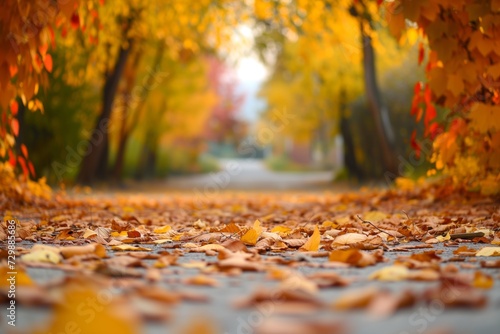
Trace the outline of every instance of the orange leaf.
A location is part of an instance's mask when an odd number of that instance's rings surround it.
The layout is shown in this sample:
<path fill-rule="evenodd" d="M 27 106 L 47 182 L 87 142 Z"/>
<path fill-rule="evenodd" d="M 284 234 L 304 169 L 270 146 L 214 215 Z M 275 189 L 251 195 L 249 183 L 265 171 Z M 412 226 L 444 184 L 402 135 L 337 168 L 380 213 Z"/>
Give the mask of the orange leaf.
<path fill-rule="evenodd" d="M 310 238 L 309 237 L 308 241 L 300 248 L 307 251 L 318 251 L 320 242 L 320 237 L 321 239 L 320 233 L 317 226 L 315 226 L 314 231 Z"/>
<path fill-rule="evenodd" d="M 424 47 L 422 42 L 420 42 L 419 47 L 418 63 L 420 66 L 424 58 Z"/>
<path fill-rule="evenodd" d="M 27 167 L 25 159 L 21 156 L 18 156 L 17 159 L 22 169 L 23 173 L 23 174 L 27 179 L 29 176 L 29 171 Z"/>
<path fill-rule="evenodd" d="M 437 115 L 437 113 L 435 108 L 432 104 L 428 104 L 427 106 L 426 113 L 424 120 L 425 127 L 428 128 L 428 127 L 430 123 Z"/>
<path fill-rule="evenodd" d="M 262 227 L 260 227 L 260 223 L 259 220 L 255 220 L 253 228 L 248 231 L 241 237 L 241 241 L 245 244 L 250 245 L 255 245 L 263 231 Z"/>
<path fill-rule="evenodd" d="M 18 111 L 18 105 L 17 101 L 13 100 L 10 105 L 10 109 L 13 116 L 17 115 Z"/>
<path fill-rule="evenodd" d="M 12 118 L 14 119 L 11 119 L 11 128 L 14 135 L 15 136 L 17 137 L 19 133 L 19 123 L 17 119 L 16 118 Z"/>
<path fill-rule="evenodd" d="M 16 157 L 11 149 L 9 149 L 9 164 L 14 167 L 16 166 Z"/>
<path fill-rule="evenodd" d="M 36 176 L 34 167 L 31 161 L 28 162 L 28 167 L 33 178 L 37 177 Z"/>
<path fill-rule="evenodd" d="M 45 68 L 46 68 L 48 72 L 52 72 L 53 67 L 53 63 L 52 56 L 50 54 L 46 54 L 44 58 L 44 62 Z"/>
<path fill-rule="evenodd" d="M 21 150 L 24 156 L 24 157 L 28 158 L 28 150 L 26 146 L 24 145 L 26 144 L 21 144 Z"/>

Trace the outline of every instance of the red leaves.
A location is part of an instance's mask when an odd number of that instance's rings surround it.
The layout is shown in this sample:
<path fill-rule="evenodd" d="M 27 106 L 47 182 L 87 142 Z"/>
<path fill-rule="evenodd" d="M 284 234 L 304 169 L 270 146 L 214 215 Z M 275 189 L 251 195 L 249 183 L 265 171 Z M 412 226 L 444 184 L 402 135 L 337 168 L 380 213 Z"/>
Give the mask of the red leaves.
<path fill-rule="evenodd" d="M 429 126 L 431 121 L 435 119 L 437 115 L 436 109 L 432 103 L 428 103 L 430 104 L 427 104 L 426 112 L 424 120 L 424 124 L 426 128 L 426 130 Z"/>
<path fill-rule="evenodd" d="M 421 153 L 421 147 L 417 140 L 416 139 L 416 131 L 415 129 L 412 133 L 410 143 L 411 146 L 415 152 L 417 160 L 418 158 L 419 160 Z"/>
<path fill-rule="evenodd" d="M 46 54 L 44 58 L 44 65 L 46 69 L 48 72 L 52 72 L 53 67 L 53 63 L 52 56 L 50 54 Z"/>
<path fill-rule="evenodd" d="M 19 133 L 19 123 L 17 119 L 16 118 L 12 118 L 10 123 L 12 132 L 14 135 L 15 136 L 17 137 Z"/>
<path fill-rule="evenodd" d="M 424 46 L 422 42 L 420 42 L 419 45 L 418 63 L 420 66 L 424 58 L 425 54 Z"/>
<path fill-rule="evenodd" d="M 12 100 L 10 104 L 10 109 L 13 116 L 16 116 L 18 112 L 18 105 L 17 101 L 13 100 Z"/>
<path fill-rule="evenodd" d="M 79 28 L 80 24 L 80 18 L 78 14 L 77 13 L 73 13 L 70 19 L 71 27 L 76 30 L 77 29 Z"/>

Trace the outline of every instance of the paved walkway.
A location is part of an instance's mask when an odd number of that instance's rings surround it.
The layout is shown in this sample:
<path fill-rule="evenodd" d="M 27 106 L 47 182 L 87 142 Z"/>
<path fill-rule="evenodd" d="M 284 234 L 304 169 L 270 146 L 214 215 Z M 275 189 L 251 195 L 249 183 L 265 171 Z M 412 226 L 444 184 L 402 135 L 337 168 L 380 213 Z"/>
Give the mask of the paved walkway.
<path fill-rule="evenodd" d="M 166 185 L 170 188 L 180 189 L 217 190 L 304 190 L 325 189 L 332 186 L 332 181 L 334 177 L 334 172 L 330 171 L 306 172 L 274 172 L 267 169 L 262 160 L 250 159 L 225 159 L 220 160 L 221 172 L 190 176 L 178 176 L 169 178 Z"/>

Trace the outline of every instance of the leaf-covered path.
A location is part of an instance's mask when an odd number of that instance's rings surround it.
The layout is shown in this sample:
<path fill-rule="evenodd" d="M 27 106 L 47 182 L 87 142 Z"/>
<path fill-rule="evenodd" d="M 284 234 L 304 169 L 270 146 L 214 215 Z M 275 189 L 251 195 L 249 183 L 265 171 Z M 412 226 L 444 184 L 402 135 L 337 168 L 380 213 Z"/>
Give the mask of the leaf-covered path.
<path fill-rule="evenodd" d="M 500 239 L 500 211 L 497 199 L 445 193 L 431 188 L 410 193 L 394 191 L 352 194 L 264 193 L 222 192 L 206 197 L 185 193 L 161 195 L 131 195 L 60 197 L 27 206 L 9 202 L 2 203 L 3 221 L 0 238 L 7 240 L 9 222 L 15 219 L 16 251 L 16 282 L 17 328 L 26 332 L 61 333 L 73 332 L 94 333 L 370 333 L 423 333 L 434 328 L 454 333 L 497 333 L 500 320 L 497 315 L 500 309 Z M 7 266 L 7 242 L 2 242 L 2 276 L 11 271 Z M 9 302 L 8 287 L 2 278 L 2 301 Z"/>

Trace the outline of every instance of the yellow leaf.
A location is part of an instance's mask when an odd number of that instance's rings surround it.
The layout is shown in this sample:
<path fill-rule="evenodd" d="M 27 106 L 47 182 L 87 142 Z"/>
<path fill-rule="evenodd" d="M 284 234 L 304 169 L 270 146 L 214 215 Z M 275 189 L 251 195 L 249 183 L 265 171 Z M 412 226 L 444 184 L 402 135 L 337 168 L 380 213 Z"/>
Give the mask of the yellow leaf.
<path fill-rule="evenodd" d="M 102 290 L 100 291 L 95 287 L 89 284 L 88 286 L 70 287 L 65 290 L 62 302 L 56 306 L 48 328 L 31 331 L 33 333 L 67 333 L 71 332 L 92 333 L 115 333 L 128 334 L 139 333 L 139 320 L 134 312 L 129 309 L 127 309 L 125 305 L 114 300 L 110 291 Z"/>
<path fill-rule="evenodd" d="M 149 251 L 152 249 L 139 246 L 125 245 L 119 245 L 115 246 L 112 246 L 111 249 L 117 251 Z"/>
<path fill-rule="evenodd" d="M 217 244 L 207 244 L 205 245 L 197 248 L 197 249 L 202 251 L 211 250 L 220 250 L 225 249 L 225 247 L 221 245 Z"/>
<path fill-rule="evenodd" d="M 170 225 L 166 225 L 160 228 L 154 229 L 154 233 L 158 234 L 162 234 L 166 233 L 171 230 L 171 226 Z"/>
<path fill-rule="evenodd" d="M 41 248 L 42 249 L 37 249 L 33 250 L 29 253 L 22 256 L 21 257 L 22 260 L 26 262 L 43 263 L 52 263 L 56 264 L 61 262 L 62 260 L 60 253 L 49 249 L 45 249 Z"/>
<path fill-rule="evenodd" d="M 500 256 L 500 247 L 484 247 L 476 253 L 476 256 Z"/>
<path fill-rule="evenodd" d="M 473 284 L 474 287 L 485 289 L 489 289 L 493 287 L 494 283 L 494 279 L 489 275 L 483 273 L 479 271 L 476 271 L 474 275 Z"/>
<path fill-rule="evenodd" d="M 365 214 L 364 213 L 363 219 L 369 221 L 373 223 L 378 222 L 386 218 L 387 218 L 388 215 L 385 213 L 378 211 L 371 211 Z"/>
<path fill-rule="evenodd" d="M 255 220 L 253 228 L 248 231 L 241 237 L 241 241 L 246 244 L 249 245 L 255 245 L 263 230 L 261 226 L 260 228 L 260 220 Z"/>
<path fill-rule="evenodd" d="M 339 224 L 335 223 L 337 222 L 328 221 L 324 221 L 322 224 L 323 227 L 328 228 L 328 227 L 333 228 L 337 228 Z"/>
<path fill-rule="evenodd" d="M 314 231 L 310 238 L 307 241 L 301 248 L 301 250 L 310 251 L 318 251 L 320 243 L 321 236 L 317 226 L 314 226 Z"/>
<path fill-rule="evenodd" d="M 404 280 L 409 277 L 410 272 L 408 268 L 404 266 L 398 265 L 391 266 L 385 267 L 375 272 L 370 275 L 370 279 L 378 280 L 383 281 L 397 281 Z"/>
<path fill-rule="evenodd" d="M 481 103 L 475 103 L 472 107 L 469 114 L 471 121 L 470 125 L 479 131 L 483 133 L 487 133 L 489 131 L 500 130 L 500 106 L 494 106 L 488 105 Z"/>
<path fill-rule="evenodd" d="M 440 241 L 441 242 L 443 242 L 451 239 L 449 232 L 444 236 L 436 236 L 436 239 Z"/>
<path fill-rule="evenodd" d="M 283 226 L 275 226 L 271 231 L 272 233 L 276 233 L 280 235 L 281 236 L 287 236 L 292 230 L 291 228 Z"/>

